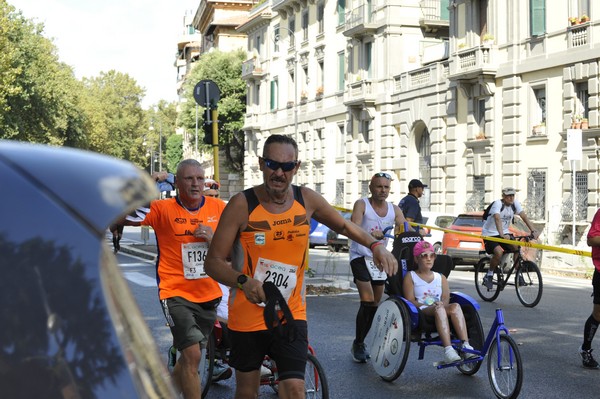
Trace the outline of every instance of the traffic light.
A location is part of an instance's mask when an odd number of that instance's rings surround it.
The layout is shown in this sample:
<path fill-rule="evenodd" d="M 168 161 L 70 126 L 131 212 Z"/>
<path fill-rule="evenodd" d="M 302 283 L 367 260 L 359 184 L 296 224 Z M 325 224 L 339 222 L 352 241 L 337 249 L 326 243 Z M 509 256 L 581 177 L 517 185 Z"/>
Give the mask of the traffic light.
<path fill-rule="evenodd" d="M 206 108 L 204 112 L 204 121 L 203 125 L 204 137 L 203 141 L 204 143 L 209 145 L 213 145 L 213 135 L 212 131 L 213 127 L 212 125 L 214 121 L 210 118 L 211 113 L 211 109 L 210 108 Z"/>

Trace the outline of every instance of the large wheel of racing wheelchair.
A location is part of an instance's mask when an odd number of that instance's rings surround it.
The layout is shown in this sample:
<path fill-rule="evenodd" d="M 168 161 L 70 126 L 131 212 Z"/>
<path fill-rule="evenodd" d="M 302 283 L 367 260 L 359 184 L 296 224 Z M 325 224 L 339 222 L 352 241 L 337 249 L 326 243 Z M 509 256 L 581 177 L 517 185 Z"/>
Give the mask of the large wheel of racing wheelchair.
<path fill-rule="evenodd" d="M 379 305 L 373 321 L 373 337 L 370 351 L 371 357 L 371 362 L 376 372 L 383 380 L 391 382 L 398 378 L 404 369 L 410 349 L 411 336 L 410 317 L 406 307 L 402 300 L 394 297 L 390 297 Z"/>

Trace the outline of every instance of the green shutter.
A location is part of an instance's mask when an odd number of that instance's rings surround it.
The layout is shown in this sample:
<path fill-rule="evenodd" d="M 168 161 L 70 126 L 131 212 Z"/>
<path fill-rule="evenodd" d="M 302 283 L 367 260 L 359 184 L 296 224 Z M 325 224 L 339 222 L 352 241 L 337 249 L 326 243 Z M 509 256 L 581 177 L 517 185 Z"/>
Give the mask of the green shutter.
<path fill-rule="evenodd" d="M 271 81 L 270 94 L 270 109 L 273 110 L 276 108 L 276 85 L 274 80 Z"/>
<path fill-rule="evenodd" d="M 340 91 L 344 90 L 344 72 L 345 68 L 344 61 L 344 55 L 345 54 L 341 53 L 338 56 L 338 90 Z"/>
<path fill-rule="evenodd" d="M 531 36 L 535 36 L 542 35 L 546 33 L 545 19 L 545 0 L 531 0 L 530 5 L 531 31 Z"/>
<path fill-rule="evenodd" d="M 345 0 L 338 0 L 337 3 L 338 21 L 338 25 L 341 25 L 345 23 Z"/>
<path fill-rule="evenodd" d="M 449 21 L 449 8 L 448 10 L 449 4 L 449 0 L 440 0 L 440 20 L 447 21 Z"/>

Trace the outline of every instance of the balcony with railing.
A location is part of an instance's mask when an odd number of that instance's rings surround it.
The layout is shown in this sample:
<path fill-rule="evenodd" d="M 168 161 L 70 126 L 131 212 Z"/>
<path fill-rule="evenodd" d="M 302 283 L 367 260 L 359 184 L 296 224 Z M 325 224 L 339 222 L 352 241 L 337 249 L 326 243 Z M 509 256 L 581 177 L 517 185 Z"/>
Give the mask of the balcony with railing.
<path fill-rule="evenodd" d="M 248 60 L 247 60 L 242 63 L 242 79 L 246 80 L 261 79 L 266 73 L 262 67 L 261 63 L 257 57 L 254 57 Z"/>
<path fill-rule="evenodd" d="M 585 46 L 591 41 L 589 37 L 591 29 L 589 28 L 591 27 L 590 23 L 585 23 L 583 24 L 574 25 L 568 27 L 567 32 L 567 41 L 569 48 L 573 48 Z"/>
<path fill-rule="evenodd" d="M 403 73 L 394 77 L 394 81 L 395 93 L 404 92 L 432 85 L 441 84 L 447 82 L 448 74 L 449 70 L 448 61 L 444 61 L 433 64 L 417 69 Z"/>
<path fill-rule="evenodd" d="M 427 32 L 448 31 L 449 29 L 449 0 L 421 0 L 420 5 L 422 16 L 419 20 L 420 26 L 424 28 Z"/>
<path fill-rule="evenodd" d="M 369 2 L 347 12 L 345 18 L 345 24 L 343 34 L 348 37 L 360 37 L 370 35 L 374 35 L 379 27 L 383 24 L 379 21 L 378 12 L 375 6 Z"/>
<path fill-rule="evenodd" d="M 496 60 L 496 48 L 492 46 L 483 45 L 459 50 L 451 56 L 450 72 L 449 79 L 453 80 L 470 79 L 487 75 L 495 76 L 498 68 L 498 63 Z"/>
<path fill-rule="evenodd" d="M 373 105 L 375 101 L 376 97 L 375 84 L 372 80 L 368 79 L 363 79 L 357 81 L 353 83 L 348 83 L 348 90 L 346 91 L 344 103 L 347 106 L 366 106 Z"/>

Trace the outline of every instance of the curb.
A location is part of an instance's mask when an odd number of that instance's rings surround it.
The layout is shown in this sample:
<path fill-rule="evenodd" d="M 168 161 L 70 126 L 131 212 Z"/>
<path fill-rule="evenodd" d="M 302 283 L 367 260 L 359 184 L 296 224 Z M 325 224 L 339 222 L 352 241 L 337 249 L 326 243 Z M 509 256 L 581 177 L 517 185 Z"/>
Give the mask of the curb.
<path fill-rule="evenodd" d="M 156 253 L 149 252 L 138 249 L 133 246 L 125 245 L 121 245 L 121 247 L 120 252 L 132 255 L 138 256 L 138 257 L 152 261 L 156 261 L 156 257 L 157 257 Z"/>

